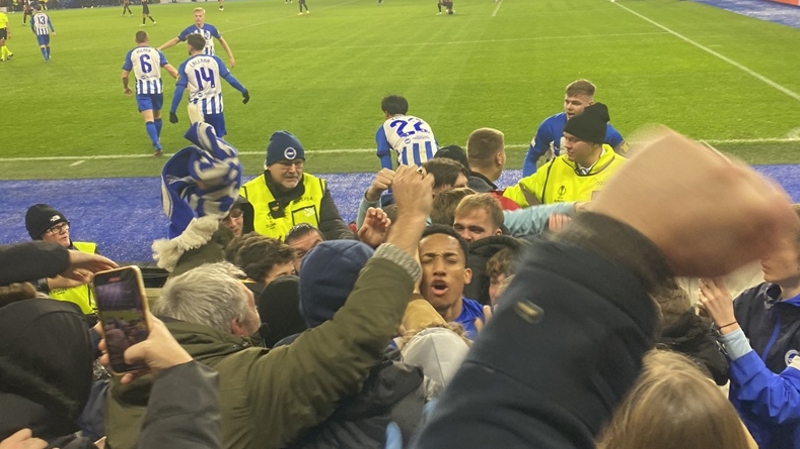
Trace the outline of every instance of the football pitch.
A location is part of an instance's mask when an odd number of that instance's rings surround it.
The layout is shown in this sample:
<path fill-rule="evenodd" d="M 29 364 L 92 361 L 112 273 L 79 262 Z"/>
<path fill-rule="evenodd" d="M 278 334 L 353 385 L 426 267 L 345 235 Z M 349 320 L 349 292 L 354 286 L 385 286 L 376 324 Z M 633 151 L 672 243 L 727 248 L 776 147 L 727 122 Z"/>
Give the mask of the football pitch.
<path fill-rule="evenodd" d="M 134 17 L 120 17 L 121 7 L 50 11 L 57 35 L 52 38 L 52 62 L 45 64 L 30 29 L 21 25 L 22 14 L 10 14 L 14 59 L 0 64 L 3 126 L 0 135 L 0 179 L 34 179 L 157 176 L 165 159 L 150 156 L 152 150 L 133 98 L 123 96 L 120 75 L 124 54 L 135 46 L 134 35 L 141 28 L 148 32 L 154 47 L 166 42 L 192 23 L 192 8 L 206 6 L 206 22 L 215 25 L 230 44 L 237 62 L 232 71 L 253 97 L 246 106 L 233 88 L 224 85 L 228 140 L 240 150 L 247 175 L 260 173 L 271 132 L 285 128 L 298 136 L 308 151 L 306 170 L 312 173 L 375 171 L 380 166 L 373 150 L 375 130 L 383 121 L 379 100 L 388 93 L 400 93 L 410 100 L 410 113 L 430 122 L 440 144 L 464 144 L 470 131 L 487 125 L 504 131 L 509 148 L 508 167 L 517 169 L 540 121 L 561 110 L 564 86 L 577 78 L 588 78 L 598 86 L 597 100 L 608 104 L 613 125 L 626 136 L 650 123 L 661 123 L 756 164 L 797 163 L 800 128 L 800 77 L 796 76 L 800 52 L 800 30 L 739 15 L 691 1 L 661 0 L 518 0 L 454 0 L 454 16 L 436 16 L 436 0 L 342 0 L 307 0 L 311 14 L 298 16 L 297 4 L 282 0 L 228 1 L 224 12 L 217 11 L 215 2 L 152 5 L 151 12 L 158 24 L 141 27 L 140 6 L 133 6 Z M 187 125 L 186 94 L 178 112 L 181 122 L 174 126 L 165 119 L 162 143 L 169 154 L 188 144 L 182 137 Z M 164 51 L 175 68 L 188 56 L 185 43 Z M 175 83 L 165 74 L 165 115 Z M 227 63 L 225 52 L 217 43 L 217 53 Z"/>

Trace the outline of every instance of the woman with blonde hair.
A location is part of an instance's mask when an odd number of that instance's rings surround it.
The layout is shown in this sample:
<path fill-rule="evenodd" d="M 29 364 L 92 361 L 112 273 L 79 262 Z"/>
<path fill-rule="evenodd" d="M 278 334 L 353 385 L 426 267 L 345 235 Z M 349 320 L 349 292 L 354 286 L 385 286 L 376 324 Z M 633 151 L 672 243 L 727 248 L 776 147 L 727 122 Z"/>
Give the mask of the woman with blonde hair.
<path fill-rule="evenodd" d="M 648 448 L 671 449 L 705 449 L 710 448 L 741 449 L 756 448 L 755 442 L 748 435 L 734 408 L 715 385 L 685 356 L 667 351 L 652 351 L 645 356 L 643 370 L 636 384 L 629 392 L 602 433 L 597 445 L 598 449 L 637 449 Z"/>

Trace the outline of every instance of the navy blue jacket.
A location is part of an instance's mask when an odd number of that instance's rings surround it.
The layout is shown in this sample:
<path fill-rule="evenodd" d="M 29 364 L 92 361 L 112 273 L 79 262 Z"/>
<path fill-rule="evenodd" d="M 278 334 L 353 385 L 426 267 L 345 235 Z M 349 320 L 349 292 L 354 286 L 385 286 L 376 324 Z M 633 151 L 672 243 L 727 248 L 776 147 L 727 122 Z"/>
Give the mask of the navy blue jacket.
<path fill-rule="evenodd" d="M 749 338 L 753 351 L 731 363 L 731 380 L 730 397 L 747 427 L 761 448 L 800 448 L 800 370 L 789 365 L 800 349 L 800 295 L 780 302 L 780 288 L 775 284 L 763 283 L 742 293 L 734 302 L 735 316 L 745 334 Z"/>

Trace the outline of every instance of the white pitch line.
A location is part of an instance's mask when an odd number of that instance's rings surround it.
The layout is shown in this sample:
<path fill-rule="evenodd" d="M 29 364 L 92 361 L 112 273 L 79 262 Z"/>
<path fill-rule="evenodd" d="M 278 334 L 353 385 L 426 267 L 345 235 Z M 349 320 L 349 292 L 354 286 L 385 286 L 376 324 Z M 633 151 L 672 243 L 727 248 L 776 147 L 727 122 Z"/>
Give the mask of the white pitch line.
<path fill-rule="evenodd" d="M 85 162 L 85 159 L 81 159 L 69 165 L 70 167 L 74 167 L 81 164 Z"/>
<path fill-rule="evenodd" d="M 0 163 L 21 162 L 67 161 L 130 159 L 155 158 L 149 154 L 122 154 L 120 155 L 71 156 L 27 157 L 0 158 Z M 722 144 L 774 143 L 781 143 L 800 142 L 800 137 L 787 137 L 783 138 L 730 139 L 702 139 L 703 142 L 717 145 Z M 321 154 L 354 154 L 373 153 L 377 150 L 373 148 L 359 148 L 355 149 L 310 149 L 309 152 Z M 263 156 L 265 151 L 241 151 L 238 155 L 249 156 Z M 508 149 L 517 149 L 528 148 L 529 144 L 509 144 L 504 147 Z M 173 153 L 166 153 L 162 154 L 167 158 L 173 155 Z"/>
<path fill-rule="evenodd" d="M 497 6 L 492 14 L 492 17 L 495 17 L 497 14 L 503 2 L 500 0 Z"/>
<path fill-rule="evenodd" d="M 763 82 L 768 85 L 800 102 L 800 94 L 797 93 L 783 86 L 739 63 L 707 47 L 702 45 L 679 33 L 659 23 L 616 2 L 617 6 L 663 30 L 684 41 L 722 60 L 728 63 Z"/>

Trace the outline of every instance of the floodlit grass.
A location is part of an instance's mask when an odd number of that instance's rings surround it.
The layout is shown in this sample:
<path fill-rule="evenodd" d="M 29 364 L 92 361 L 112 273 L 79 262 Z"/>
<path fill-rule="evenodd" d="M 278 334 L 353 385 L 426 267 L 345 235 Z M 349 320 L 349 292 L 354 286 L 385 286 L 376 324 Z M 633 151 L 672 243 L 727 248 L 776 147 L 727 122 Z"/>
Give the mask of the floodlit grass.
<path fill-rule="evenodd" d="M 191 11 L 196 5 L 207 6 L 207 22 L 216 25 L 233 48 L 237 63 L 232 73 L 250 90 L 252 101 L 242 106 L 238 92 L 225 85 L 229 141 L 244 152 L 262 152 L 273 130 L 292 130 L 310 151 L 307 168 L 312 173 L 374 170 L 380 166 L 373 153 L 323 153 L 324 149 L 372 149 L 375 131 L 382 121 L 379 99 L 387 93 L 403 93 L 411 104 L 410 112 L 430 122 L 441 144 L 462 143 L 473 129 L 486 125 L 503 130 L 510 145 L 509 168 L 520 167 L 526 145 L 543 119 L 560 110 L 564 85 L 577 78 L 587 78 L 599 85 L 596 99 L 609 105 L 613 124 L 626 136 L 647 123 L 662 123 L 737 155 L 751 163 L 800 163 L 794 142 L 756 142 L 752 140 L 793 137 L 800 124 L 799 101 L 789 93 L 800 91 L 795 62 L 800 60 L 800 30 L 740 16 L 700 4 L 665 0 L 611 2 L 595 0 L 455 0 L 456 16 L 437 16 L 434 0 L 386 0 L 378 7 L 373 0 L 307 0 L 312 14 L 298 18 L 296 2 L 286 6 L 282 0 L 227 3 L 225 12 L 216 11 L 216 2 L 150 6 L 158 25 L 147 24 L 153 46 L 163 44 L 192 22 Z M 120 18 L 121 7 L 50 12 L 58 34 L 52 40 L 52 62 L 45 65 L 30 30 L 21 27 L 21 14 L 11 15 L 13 60 L 0 65 L 3 105 L 2 158 L 150 154 L 151 148 L 133 99 L 122 95 L 120 76 L 122 60 L 142 22 L 139 16 Z M 23 161 L 0 160 L 0 179 L 128 176 L 155 176 L 164 160 L 145 159 L 87 160 Z M 162 142 L 169 153 L 187 144 L 182 137 L 187 122 L 185 100 L 178 111 L 182 124 L 165 123 Z M 626 10 L 635 12 L 747 68 L 734 66 Z M 164 52 L 176 68 L 187 55 L 185 43 Z M 247 155 L 242 157 L 248 174 L 260 171 L 264 156 Z M 166 81 L 165 105 L 172 100 L 173 82 Z M 789 92 L 781 91 L 752 75 L 764 76 Z M 228 60 L 218 44 L 218 55 Z"/>

